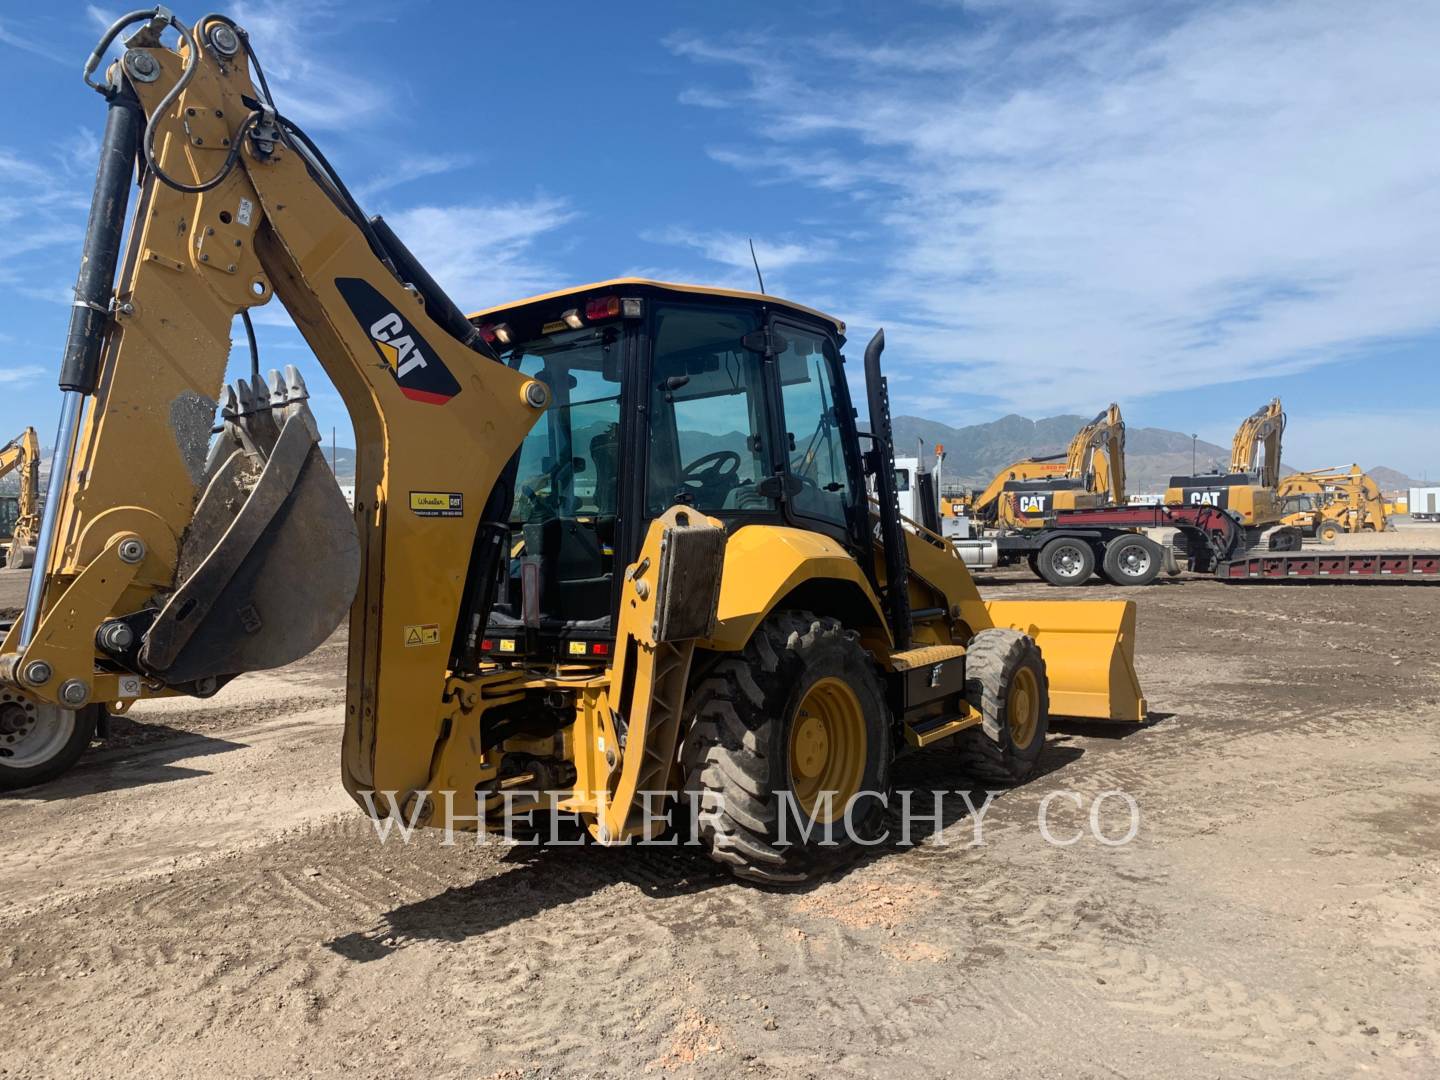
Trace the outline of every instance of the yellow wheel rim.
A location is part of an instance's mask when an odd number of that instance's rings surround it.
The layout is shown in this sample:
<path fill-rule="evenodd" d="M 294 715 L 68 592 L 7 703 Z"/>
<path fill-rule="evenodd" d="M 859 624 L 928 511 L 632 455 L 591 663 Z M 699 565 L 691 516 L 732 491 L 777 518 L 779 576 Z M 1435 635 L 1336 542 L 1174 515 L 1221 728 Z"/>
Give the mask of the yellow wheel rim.
<path fill-rule="evenodd" d="M 1018 750 L 1028 747 L 1035 736 L 1038 725 L 1041 701 L 1038 679 L 1031 668 L 1022 667 L 1014 674 L 1008 695 L 1006 712 L 1012 743 Z"/>
<path fill-rule="evenodd" d="M 792 790 L 799 807 L 812 820 L 824 825 L 843 818 L 845 808 L 862 784 L 868 747 L 863 711 L 856 695 L 847 683 L 835 676 L 818 680 L 802 698 L 790 726 L 788 755 Z M 828 808 L 822 796 L 825 792 L 832 793 Z"/>

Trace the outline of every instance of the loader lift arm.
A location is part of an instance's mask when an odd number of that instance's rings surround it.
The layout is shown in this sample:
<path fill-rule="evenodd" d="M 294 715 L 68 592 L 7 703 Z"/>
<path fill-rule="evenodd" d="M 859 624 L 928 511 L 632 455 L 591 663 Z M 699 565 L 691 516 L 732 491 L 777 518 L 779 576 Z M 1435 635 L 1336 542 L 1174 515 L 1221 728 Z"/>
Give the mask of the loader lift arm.
<path fill-rule="evenodd" d="M 504 367 L 382 222 L 367 220 L 304 132 L 276 112 L 245 32 L 219 14 L 188 27 L 161 7 L 125 17 L 105 35 L 85 71 L 110 106 L 61 384 L 65 396 L 35 569 L 24 613 L 0 646 L 0 676 L 44 705 L 74 709 L 96 701 L 121 711 L 138 697 L 175 693 L 207 694 L 240 672 L 281 665 L 315 648 L 351 612 L 344 769 L 347 786 L 412 791 L 425 783 L 460 705 L 448 674 L 483 615 L 499 552 L 489 524 L 509 514 L 508 485 L 496 483 L 547 400 L 546 387 Z M 323 461 L 304 383 L 294 371 L 223 388 L 234 318 L 276 297 L 285 306 L 341 395 L 357 432 L 356 501 L 352 517 Z M 102 83 L 91 78 L 111 41 L 138 24 Z M 141 187 L 117 281 L 120 243 L 137 158 Z M 218 406 L 225 433 L 209 446 Z M 172 28 L 180 40 L 173 49 L 160 41 Z"/>

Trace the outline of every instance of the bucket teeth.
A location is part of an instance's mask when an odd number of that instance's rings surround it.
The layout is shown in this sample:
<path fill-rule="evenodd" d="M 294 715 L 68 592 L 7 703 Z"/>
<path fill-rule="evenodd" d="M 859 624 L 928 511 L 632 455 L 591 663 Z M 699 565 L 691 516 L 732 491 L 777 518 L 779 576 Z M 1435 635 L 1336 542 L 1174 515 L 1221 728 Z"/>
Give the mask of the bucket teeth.
<path fill-rule="evenodd" d="M 306 423 L 318 434 L 318 428 L 315 423 L 306 403 L 309 397 L 308 388 L 298 369 L 292 365 L 287 365 L 285 371 L 286 406 L 285 413 L 286 417 L 299 415 L 304 417 Z"/>
<path fill-rule="evenodd" d="M 274 422 L 278 425 L 283 425 L 285 417 L 286 405 L 288 396 L 284 380 L 280 371 L 273 369 L 268 374 L 269 392 L 269 400 Z"/>
<path fill-rule="evenodd" d="M 292 417 L 299 417 L 318 439 L 318 428 L 308 408 L 308 389 L 298 369 L 288 364 L 283 372 L 271 369 L 267 377 L 242 378 L 224 387 L 220 412 L 224 429 L 211 449 L 207 464 L 207 476 L 212 476 L 234 450 L 242 450 L 260 467 L 269 459 L 285 423 Z"/>
<path fill-rule="evenodd" d="M 266 446 L 261 446 L 256 439 L 250 423 L 256 409 L 255 394 L 249 382 L 242 379 L 233 384 L 232 389 L 236 397 L 238 407 L 234 419 L 227 427 L 227 432 L 248 454 L 264 456 L 273 445 L 273 437 Z"/>

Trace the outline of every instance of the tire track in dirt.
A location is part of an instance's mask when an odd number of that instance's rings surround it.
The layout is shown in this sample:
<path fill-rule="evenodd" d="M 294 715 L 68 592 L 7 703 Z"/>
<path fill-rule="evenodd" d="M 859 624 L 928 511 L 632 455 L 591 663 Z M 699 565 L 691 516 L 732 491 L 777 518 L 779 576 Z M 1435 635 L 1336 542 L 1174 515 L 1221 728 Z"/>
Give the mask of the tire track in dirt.
<path fill-rule="evenodd" d="M 137 750 L 90 766 L 64 781 L 65 790 L 30 800 L 24 815 L 6 814 L 0 823 L 0 921 L 11 907 L 61 902 L 75 890 L 92 890 L 119 880 L 144 877 L 217 858 L 302 823 L 349 813 L 353 805 L 333 781 L 317 786 L 310 778 L 333 773 L 340 719 L 335 707 L 312 708 L 246 729 L 217 747 L 213 740 L 191 739 Z"/>

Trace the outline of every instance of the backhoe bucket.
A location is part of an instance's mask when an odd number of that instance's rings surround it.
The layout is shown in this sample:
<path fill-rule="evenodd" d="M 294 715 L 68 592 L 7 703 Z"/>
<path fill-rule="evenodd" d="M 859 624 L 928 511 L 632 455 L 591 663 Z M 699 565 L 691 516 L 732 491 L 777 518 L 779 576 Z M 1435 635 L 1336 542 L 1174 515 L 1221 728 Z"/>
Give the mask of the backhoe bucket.
<path fill-rule="evenodd" d="M 360 554 L 354 518 L 319 447 L 319 434 L 307 404 L 306 385 L 292 366 L 284 378 L 272 371 L 268 388 L 259 378 L 227 388 L 222 414 L 226 424 L 210 452 L 200 500 L 180 548 L 177 588 L 143 636 L 138 659 L 145 670 L 174 685 L 281 666 L 307 654 L 324 641 L 346 615 L 358 582 Z"/>
<path fill-rule="evenodd" d="M 1133 601 L 1015 601 L 989 601 L 985 605 L 996 627 L 1017 629 L 1034 637 L 1041 650 L 1049 677 L 1051 715 L 1137 723 L 1146 719 L 1147 707 L 1134 666 L 1135 608 Z"/>

